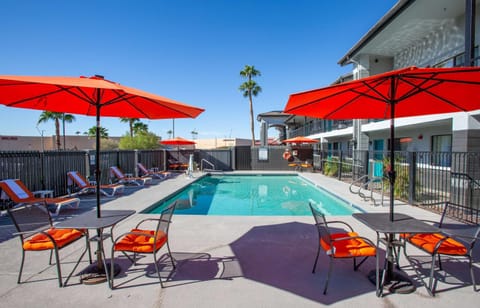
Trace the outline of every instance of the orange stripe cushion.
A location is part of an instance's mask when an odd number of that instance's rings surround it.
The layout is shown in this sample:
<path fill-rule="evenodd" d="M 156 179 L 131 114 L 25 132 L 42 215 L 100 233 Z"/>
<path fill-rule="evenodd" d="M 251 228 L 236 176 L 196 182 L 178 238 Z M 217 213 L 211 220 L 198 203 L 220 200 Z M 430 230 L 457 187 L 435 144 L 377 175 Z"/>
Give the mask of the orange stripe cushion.
<path fill-rule="evenodd" d="M 359 257 L 364 256 L 376 256 L 376 248 L 368 243 L 361 239 L 354 239 L 342 240 L 334 243 L 334 257 L 339 258 Z M 338 239 L 344 237 L 353 237 L 359 235 L 355 232 L 349 232 L 347 233 L 341 233 L 331 234 L 331 239 Z M 322 248 L 327 251 L 329 251 L 331 247 L 322 238 L 321 242 Z"/>
<path fill-rule="evenodd" d="M 58 248 L 60 248 L 70 243 L 84 235 L 81 231 L 74 229 L 55 229 L 53 228 L 46 231 L 49 235 L 51 235 L 56 243 Z M 24 250 L 43 250 L 54 249 L 54 245 L 52 241 L 44 234 L 38 233 L 28 240 L 24 242 L 23 246 Z"/>
<path fill-rule="evenodd" d="M 434 234 L 416 234 L 408 240 L 413 244 L 432 254 L 434 253 L 434 249 L 437 243 L 441 240 L 445 238 L 445 236 L 441 234 L 436 233 Z M 454 255 L 463 255 L 467 253 L 467 248 L 461 243 L 451 238 L 449 238 L 441 244 L 437 252 L 441 254 Z"/>
<path fill-rule="evenodd" d="M 143 235 L 128 234 L 124 237 L 116 244 L 114 249 L 117 251 L 128 251 L 140 253 L 149 253 L 153 252 L 154 241 L 154 237 L 150 237 Z M 155 251 L 159 249 L 166 243 L 167 239 L 167 235 L 163 231 L 159 231 L 157 234 L 156 248 Z M 135 232 L 147 234 L 152 235 L 156 234 L 154 230 L 150 230 L 132 229 L 131 232 Z"/>

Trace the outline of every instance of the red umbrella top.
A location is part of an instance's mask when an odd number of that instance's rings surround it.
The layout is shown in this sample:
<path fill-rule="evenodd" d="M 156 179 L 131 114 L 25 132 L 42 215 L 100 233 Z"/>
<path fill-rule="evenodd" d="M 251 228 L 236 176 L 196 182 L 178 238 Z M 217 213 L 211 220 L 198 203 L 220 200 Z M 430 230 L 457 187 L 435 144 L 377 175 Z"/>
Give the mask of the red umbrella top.
<path fill-rule="evenodd" d="M 13 107 L 62 112 L 85 115 L 136 118 L 162 119 L 173 118 L 196 118 L 204 109 L 188 105 L 160 96 L 103 79 L 101 76 L 87 77 L 49 77 L 27 76 L 0 76 L 0 104 Z"/>
<path fill-rule="evenodd" d="M 161 144 L 168 145 L 174 145 L 178 146 L 183 145 L 191 145 L 196 144 L 195 141 L 188 140 L 181 137 L 176 137 L 176 138 L 164 140 L 160 141 Z"/>
<path fill-rule="evenodd" d="M 301 144 L 302 143 L 307 143 L 311 144 L 318 143 L 318 140 L 313 139 L 304 137 L 302 136 L 297 136 L 297 137 L 286 139 L 281 142 L 286 144 L 289 143 Z"/>
<path fill-rule="evenodd" d="M 480 108 L 480 67 L 440 68 L 422 68 L 410 67 L 361 79 L 300 93 L 291 94 L 283 112 L 294 114 L 327 119 L 383 119 L 432 114 L 475 110 Z"/>

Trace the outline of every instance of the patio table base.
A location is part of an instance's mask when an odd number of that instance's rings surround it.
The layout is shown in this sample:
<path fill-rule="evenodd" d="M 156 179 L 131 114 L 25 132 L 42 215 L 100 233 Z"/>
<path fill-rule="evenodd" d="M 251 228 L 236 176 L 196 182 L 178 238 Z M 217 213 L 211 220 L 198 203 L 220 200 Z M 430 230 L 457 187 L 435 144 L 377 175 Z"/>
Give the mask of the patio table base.
<path fill-rule="evenodd" d="M 390 293 L 405 294 L 409 294 L 415 292 L 416 288 L 410 278 L 402 274 L 397 272 L 393 272 L 392 275 L 388 281 L 385 281 L 381 287 L 381 291 L 385 287 L 387 287 Z M 372 270 L 368 275 L 368 279 L 376 286 L 376 271 Z M 383 270 L 380 270 L 380 278 L 383 274 Z"/>
<path fill-rule="evenodd" d="M 102 283 L 107 281 L 108 279 L 104 268 L 99 268 L 96 264 L 92 264 L 80 273 L 80 280 L 82 284 L 89 285 L 93 285 Z M 118 264 L 114 264 L 114 276 L 117 276 L 121 272 L 121 268 Z M 106 264 L 107 268 L 108 275 L 111 267 L 111 264 L 107 262 Z"/>

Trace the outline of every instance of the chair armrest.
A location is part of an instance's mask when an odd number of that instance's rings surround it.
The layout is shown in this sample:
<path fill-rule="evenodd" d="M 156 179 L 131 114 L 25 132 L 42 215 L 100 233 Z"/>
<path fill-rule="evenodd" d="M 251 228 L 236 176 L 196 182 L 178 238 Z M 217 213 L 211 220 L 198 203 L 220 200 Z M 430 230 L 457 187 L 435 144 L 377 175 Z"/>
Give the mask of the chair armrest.
<path fill-rule="evenodd" d="M 374 247 L 376 247 L 376 245 L 369 239 L 365 237 L 361 236 L 352 236 L 350 237 L 346 237 L 331 239 L 331 242 L 336 242 L 348 240 L 355 239 L 361 239 L 369 244 Z"/>
<path fill-rule="evenodd" d="M 166 222 L 170 222 L 170 223 L 174 221 L 170 220 L 169 220 L 157 218 L 146 218 L 142 220 L 136 225 L 136 228 L 145 222 L 150 221 L 154 221 L 158 222 L 161 221 Z"/>
<path fill-rule="evenodd" d="M 351 230 L 349 231 L 354 232 L 354 229 L 347 223 L 343 221 L 328 221 L 325 223 L 330 224 L 341 224 L 346 226 Z"/>
<path fill-rule="evenodd" d="M 141 225 L 146 222 L 153 221 L 157 222 L 161 219 L 157 218 L 148 218 L 144 219 L 138 222 L 136 226 L 134 227 L 137 228 Z"/>

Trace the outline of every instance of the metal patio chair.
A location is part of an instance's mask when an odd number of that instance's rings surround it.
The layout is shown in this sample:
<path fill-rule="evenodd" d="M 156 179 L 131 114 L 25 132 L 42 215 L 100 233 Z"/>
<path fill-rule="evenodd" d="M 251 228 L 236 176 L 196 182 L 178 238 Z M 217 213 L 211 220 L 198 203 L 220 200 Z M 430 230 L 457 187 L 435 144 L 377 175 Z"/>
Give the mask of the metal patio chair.
<path fill-rule="evenodd" d="M 170 259 L 174 269 L 176 266 L 169 247 L 169 238 L 168 234 L 169 230 L 169 226 L 176 206 L 176 202 L 174 202 L 161 212 L 160 218 L 146 218 L 141 221 L 129 232 L 119 235 L 114 241 L 112 247 L 112 253 L 111 288 L 114 289 L 114 256 L 115 252 L 121 252 L 136 266 L 136 254 L 152 254 L 153 256 L 155 269 L 162 288 L 163 288 L 163 284 L 158 265 L 157 252 L 166 245 Z M 153 221 L 157 222 L 156 229 L 144 229 L 140 227 L 145 223 Z M 128 254 L 126 253 L 133 253 L 133 258 Z"/>
<path fill-rule="evenodd" d="M 65 285 L 88 250 L 90 264 L 92 262 L 89 243 L 88 231 L 75 229 L 57 229 L 53 226 L 50 214 L 44 205 L 34 204 L 29 204 L 13 208 L 8 209 L 8 213 L 14 224 L 17 231 L 14 235 L 18 235 L 21 242 L 22 252 L 22 256 L 17 283 L 21 284 L 21 279 L 25 258 L 25 251 L 50 251 L 49 265 L 52 265 L 52 255 L 55 255 L 55 261 L 57 270 L 59 285 L 61 288 L 64 284 L 62 281 L 61 267 L 59 255 L 59 251 L 80 239 L 85 237 L 85 249 L 76 263 L 73 269 L 65 281 Z"/>
<path fill-rule="evenodd" d="M 353 258 L 354 271 L 356 271 L 364 262 L 368 257 L 376 257 L 376 247 L 374 243 L 368 239 L 357 234 L 350 225 L 345 222 L 339 221 L 327 221 L 324 214 L 320 211 L 311 203 L 309 203 L 312 214 L 315 220 L 315 224 L 317 228 L 319 238 L 318 243 L 318 249 L 312 271 L 312 273 L 315 273 L 319 255 L 321 250 L 324 250 L 330 260 L 328 272 L 324 288 L 323 294 L 326 294 L 333 265 L 333 260 L 338 259 Z M 349 231 L 343 232 L 332 233 L 330 227 L 333 224 L 340 224 L 347 227 Z M 357 264 L 356 259 L 359 257 L 364 258 Z"/>
<path fill-rule="evenodd" d="M 457 222 L 447 222 L 445 218 L 449 211 L 461 211 L 470 215 L 479 216 L 479 209 L 469 208 L 453 203 L 447 202 L 444 207 L 442 215 L 438 226 L 442 233 L 419 234 L 402 234 L 402 238 L 408 243 L 430 255 L 431 259 L 430 272 L 428 285 L 421 279 L 431 297 L 435 295 L 435 288 L 434 279 L 435 281 L 436 260 L 438 260 L 438 269 L 443 271 L 441 257 L 463 258 L 467 259 L 472 283 L 474 291 L 478 291 L 476 287 L 473 265 L 473 258 L 472 253 L 476 240 L 480 238 L 480 224 L 460 224 Z M 411 259 L 406 252 L 406 245 L 403 245 L 404 254 L 407 259 L 416 272 L 418 277 L 421 277 L 417 267 L 413 265 Z"/>

